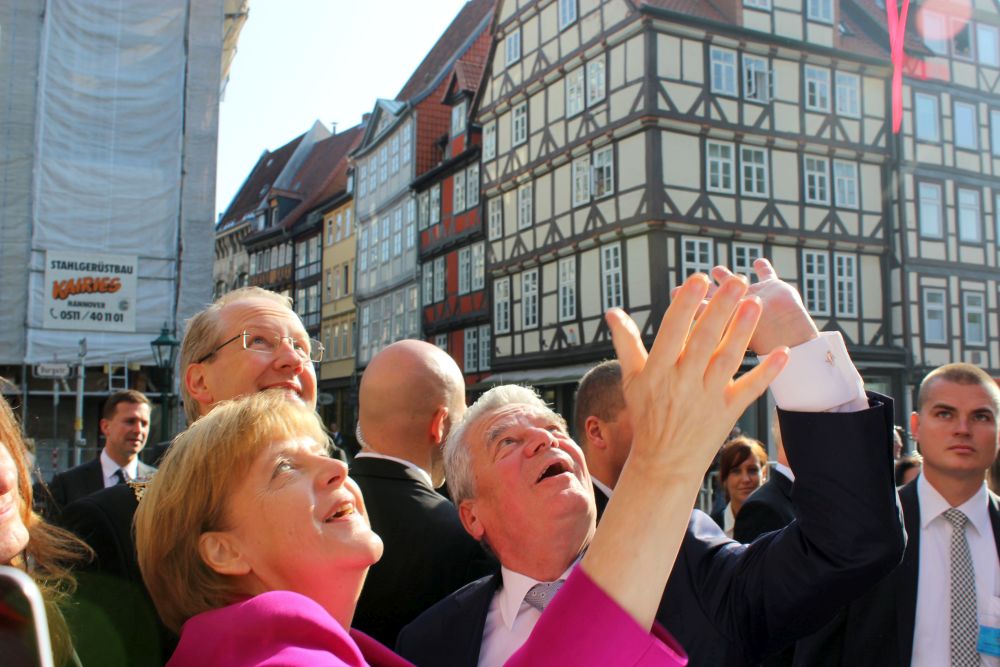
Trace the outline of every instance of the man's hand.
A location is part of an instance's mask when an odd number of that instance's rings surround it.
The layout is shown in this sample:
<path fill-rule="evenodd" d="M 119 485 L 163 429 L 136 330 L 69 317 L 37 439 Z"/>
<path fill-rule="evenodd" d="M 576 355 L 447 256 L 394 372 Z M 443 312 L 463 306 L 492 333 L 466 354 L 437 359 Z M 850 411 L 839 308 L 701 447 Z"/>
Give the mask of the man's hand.
<path fill-rule="evenodd" d="M 719 286 L 692 328 L 692 324 L 711 283 L 703 274 L 695 274 L 680 287 L 664 316 L 652 348 L 647 355 L 635 323 L 622 310 L 612 309 L 606 315 L 622 370 L 623 391 L 633 422 L 634 437 L 630 465 L 648 466 L 652 475 L 663 473 L 668 478 L 690 476 L 699 480 L 739 416 L 767 387 L 787 362 L 787 349 L 778 348 L 762 363 L 738 379 L 734 379 L 761 313 L 761 300 L 757 297 L 743 298 L 747 291 L 745 278 L 730 275 L 720 277 Z M 772 283 L 792 289 L 775 278 Z"/>
<path fill-rule="evenodd" d="M 819 336 L 818 329 L 805 308 L 797 290 L 789 284 L 779 279 L 769 260 L 760 258 L 754 261 L 754 269 L 759 281 L 749 287 L 748 294 L 759 298 L 763 309 L 756 330 L 751 338 L 749 347 L 758 355 L 765 355 L 782 346 L 795 347 Z M 712 270 L 712 276 L 720 285 L 733 275 L 726 267 L 718 266 Z M 721 288 L 714 288 L 709 290 L 709 299 L 714 298 L 713 294 Z"/>

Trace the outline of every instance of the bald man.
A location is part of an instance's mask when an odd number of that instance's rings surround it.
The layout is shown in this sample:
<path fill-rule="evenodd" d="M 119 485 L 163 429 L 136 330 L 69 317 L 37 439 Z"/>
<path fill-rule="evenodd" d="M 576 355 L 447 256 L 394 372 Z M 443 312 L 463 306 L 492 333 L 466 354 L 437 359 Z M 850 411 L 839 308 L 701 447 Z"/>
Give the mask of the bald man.
<path fill-rule="evenodd" d="M 357 433 L 360 449 L 349 472 L 363 492 L 372 528 L 384 540 L 384 557 L 370 569 L 354 616 L 353 627 L 392 647 L 401 628 L 432 605 L 465 584 L 492 572 L 496 565 L 463 528 L 454 505 L 435 490 L 444 483 L 442 446 L 451 427 L 461 421 L 465 411 L 465 387 L 462 373 L 452 358 L 433 344 L 406 339 L 390 345 L 375 356 L 364 371 L 359 392 L 360 413 Z"/>

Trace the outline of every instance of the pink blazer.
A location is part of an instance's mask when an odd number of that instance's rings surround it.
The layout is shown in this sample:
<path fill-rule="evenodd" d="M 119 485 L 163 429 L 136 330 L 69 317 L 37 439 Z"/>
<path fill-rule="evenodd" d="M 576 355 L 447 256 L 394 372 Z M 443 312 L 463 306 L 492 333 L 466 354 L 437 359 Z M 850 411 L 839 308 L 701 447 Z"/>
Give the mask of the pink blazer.
<path fill-rule="evenodd" d="M 413 667 L 410 663 L 376 641 L 358 631 L 347 632 L 321 607 L 308 597 L 288 591 L 271 591 L 191 618 L 182 627 L 179 646 L 168 663 L 168 667 L 206 666 L 359 667 Z M 543 664 L 570 664 L 582 667 L 681 667 L 688 662 L 683 650 L 662 626 L 655 625 L 652 634 L 646 632 L 578 567 L 542 615 L 527 642 L 506 662 L 509 667 L 527 667 Z"/>

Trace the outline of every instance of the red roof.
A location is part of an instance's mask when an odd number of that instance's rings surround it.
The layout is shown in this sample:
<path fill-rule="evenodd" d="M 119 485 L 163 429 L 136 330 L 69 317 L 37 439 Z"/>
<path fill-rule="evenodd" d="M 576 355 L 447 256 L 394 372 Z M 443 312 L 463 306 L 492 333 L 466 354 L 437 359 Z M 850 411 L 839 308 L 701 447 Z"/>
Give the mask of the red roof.
<path fill-rule="evenodd" d="M 240 222 L 246 215 L 254 212 L 260 205 L 305 135 L 302 134 L 273 152 L 265 151 L 260 158 L 229 205 L 217 226 L 217 230 L 221 231 Z"/>

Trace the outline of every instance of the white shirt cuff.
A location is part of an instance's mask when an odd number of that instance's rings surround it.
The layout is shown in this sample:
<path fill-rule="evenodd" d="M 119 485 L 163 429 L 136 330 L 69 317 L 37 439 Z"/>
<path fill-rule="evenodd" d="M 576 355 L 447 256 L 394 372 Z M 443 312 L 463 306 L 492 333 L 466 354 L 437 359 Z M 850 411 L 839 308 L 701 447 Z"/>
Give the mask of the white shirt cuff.
<path fill-rule="evenodd" d="M 771 384 L 770 389 L 778 407 L 788 411 L 811 412 L 846 412 L 862 410 L 869 408 L 861 377 L 851 360 L 840 332 L 821 332 L 817 338 L 790 349 L 790 358 L 788 364 Z"/>

